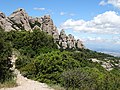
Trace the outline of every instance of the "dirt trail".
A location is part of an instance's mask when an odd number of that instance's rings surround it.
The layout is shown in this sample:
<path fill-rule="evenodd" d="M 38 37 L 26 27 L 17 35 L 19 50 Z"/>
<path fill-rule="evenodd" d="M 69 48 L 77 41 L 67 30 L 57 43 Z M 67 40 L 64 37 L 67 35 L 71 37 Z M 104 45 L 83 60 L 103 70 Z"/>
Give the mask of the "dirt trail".
<path fill-rule="evenodd" d="M 12 55 L 12 59 L 11 59 L 13 64 L 13 68 L 11 68 L 15 71 L 14 72 L 17 76 L 17 78 L 16 78 L 18 86 L 17 87 L 9 88 L 4 88 L 0 89 L 1 90 L 55 90 L 49 87 L 44 83 L 41 83 L 33 80 L 27 79 L 27 78 L 22 76 L 20 73 L 21 72 L 16 69 L 15 68 L 15 60 L 18 58 L 14 56 L 16 55 Z"/>

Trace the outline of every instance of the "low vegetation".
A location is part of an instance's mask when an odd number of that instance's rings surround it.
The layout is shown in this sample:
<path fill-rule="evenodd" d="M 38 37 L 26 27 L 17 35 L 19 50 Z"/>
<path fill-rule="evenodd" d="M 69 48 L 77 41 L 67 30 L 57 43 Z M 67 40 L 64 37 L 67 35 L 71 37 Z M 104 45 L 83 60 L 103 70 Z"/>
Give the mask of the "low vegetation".
<path fill-rule="evenodd" d="M 4 83 L 0 83 L 0 88 L 4 88 L 5 87 L 10 88 L 18 86 L 17 85 L 16 80 L 12 79 L 11 80 L 3 82 Z"/>
<path fill-rule="evenodd" d="M 13 82 L 13 78 L 14 76 L 11 70 L 9 69 L 12 67 L 11 62 L 9 57 L 11 56 L 12 52 L 12 47 L 10 43 L 11 42 L 8 42 L 5 38 L 7 37 L 6 33 L 2 33 L 4 32 L 0 30 L 0 88 L 4 86 L 14 86 L 11 84 L 14 84 L 10 81 L 12 80 Z"/>
<path fill-rule="evenodd" d="M 25 77 L 38 81 L 52 85 L 59 90 L 65 90 L 63 89 L 70 90 L 120 90 L 120 71 L 119 67 L 115 66 L 113 66 L 114 70 L 108 71 L 102 67 L 100 63 L 94 62 L 93 62 L 89 59 L 94 58 L 101 60 L 102 61 L 109 60 L 114 64 L 115 62 L 119 64 L 118 60 L 120 60 L 120 58 L 113 57 L 113 56 L 102 53 L 100 53 L 87 49 L 75 49 L 69 50 L 71 49 L 63 50 L 59 50 L 58 51 L 57 46 L 52 37 L 43 32 L 38 30 L 34 30 L 33 32 L 21 31 L 17 31 L 5 32 L 1 31 L 2 38 L 0 38 L 1 42 L 0 43 L 1 52 L 0 61 L 0 70 L 6 71 L 4 72 L 1 71 L 0 82 L 4 82 L 8 80 L 12 79 L 12 71 L 10 71 L 10 67 L 11 67 L 9 58 L 11 54 L 11 50 L 13 47 L 15 51 L 16 49 L 20 54 L 16 62 L 16 68 L 18 68 Z M 4 61 L 3 54 L 4 56 L 6 61 L 7 61 L 5 66 L 2 62 Z M 5 75 L 6 75 L 5 79 L 1 78 Z"/>

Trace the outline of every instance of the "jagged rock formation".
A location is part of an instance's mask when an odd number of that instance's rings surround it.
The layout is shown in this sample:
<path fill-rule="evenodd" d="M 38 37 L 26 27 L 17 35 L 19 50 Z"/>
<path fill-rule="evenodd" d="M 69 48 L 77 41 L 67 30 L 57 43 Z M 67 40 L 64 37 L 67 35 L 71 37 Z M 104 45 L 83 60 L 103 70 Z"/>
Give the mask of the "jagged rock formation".
<path fill-rule="evenodd" d="M 39 18 L 37 17 L 35 18 L 29 17 L 29 22 L 31 26 L 31 29 L 35 30 L 33 29 L 38 29 L 42 30 L 50 35 L 52 35 L 55 40 L 59 40 L 59 34 L 57 28 L 54 24 L 52 18 L 51 20 L 50 15 L 46 15 L 44 16 Z"/>
<path fill-rule="evenodd" d="M 60 45 L 64 48 L 62 49 L 70 48 L 68 49 L 77 48 L 84 48 L 84 45 L 81 43 L 83 42 L 78 39 L 77 41 L 74 37 L 74 35 L 73 37 L 70 33 L 68 36 L 66 35 L 64 30 L 62 29 L 60 33 L 59 44 Z"/>
<path fill-rule="evenodd" d="M 29 17 L 25 11 L 24 9 L 19 9 L 14 12 L 8 17 L 11 22 L 13 23 L 12 26 L 15 30 L 23 29 L 29 31 L 27 30 L 31 30 L 31 28 L 29 22 Z"/>
<path fill-rule="evenodd" d="M 12 24 L 10 20 L 6 17 L 4 13 L 0 12 L 0 28 L 6 30 L 6 31 L 15 30 L 12 28 Z"/>
<path fill-rule="evenodd" d="M 21 8 L 15 11 L 8 17 L 6 17 L 4 13 L 0 12 L 0 28 L 6 30 L 4 31 L 18 30 L 22 30 L 31 31 L 35 29 L 41 30 L 42 32 L 42 30 L 50 35 L 52 35 L 54 39 L 55 42 L 58 42 L 58 47 L 60 47 L 64 49 L 71 48 L 69 49 L 76 48 L 84 48 L 84 46 L 80 40 L 75 40 L 74 35 L 73 37 L 70 33 L 68 36 L 66 35 L 64 30 L 61 30 L 60 35 L 59 34 L 59 33 L 56 26 L 54 25 L 53 21 L 50 16 L 51 15 L 47 15 L 40 17 L 38 17 L 34 18 L 29 16 L 28 15 L 25 11 L 25 10 Z"/>

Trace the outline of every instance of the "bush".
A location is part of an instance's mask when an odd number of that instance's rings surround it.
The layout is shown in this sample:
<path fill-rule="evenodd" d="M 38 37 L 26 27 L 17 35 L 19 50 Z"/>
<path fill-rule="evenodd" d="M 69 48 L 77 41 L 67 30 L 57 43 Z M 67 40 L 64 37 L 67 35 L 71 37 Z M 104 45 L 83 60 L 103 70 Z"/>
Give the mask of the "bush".
<path fill-rule="evenodd" d="M 22 32 L 18 31 L 12 31 L 7 33 L 7 35 L 6 39 L 12 43 L 13 47 L 14 48 L 18 50 L 19 50 L 19 52 L 23 55 L 24 55 L 28 56 L 32 58 L 37 55 L 43 52 L 39 50 L 43 50 L 42 48 L 46 49 L 46 51 L 44 50 L 45 52 L 49 52 L 50 50 L 57 49 L 57 45 L 55 44 L 52 36 L 46 34 L 46 33 L 39 30 L 34 30 L 33 32 L 25 31 L 20 31 Z"/>
<path fill-rule="evenodd" d="M 60 83 L 61 81 L 60 76 L 63 71 L 68 69 L 70 68 L 72 69 L 76 67 L 80 67 L 80 66 L 79 62 L 78 62 L 68 55 L 68 52 L 63 52 L 55 51 L 57 52 L 53 52 L 45 54 L 39 55 L 35 60 L 23 67 L 21 69 L 25 76 L 27 76 L 29 78 L 33 77 L 36 81 L 37 80 L 41 82 L 48 83 Z M 36 73 L 33 73 L 34 72 Z"/>
<path fill-rule="evenodd" d="M 118 82 L 120 79 L 119 79 L 113 75 L 108 72 L 104 73 L 100 71 L 96 68 L 92 68 L 86 67 L 84 68 L 80 68 L 69 70 L 66 71 L 62 73 L 62 76 L 61 76 L 64 83 L 63 84 L 64 87 L 68 90 L 119 90 L 120 88 L 120 82 Z"/>
<path fill-rule="evenodd" d="M 7 41 L 5 40 L 6 34 L 6 33 L 1 30 L 0 31 L 0 83 L 5 83 L 3 82 L 11 80 L 13 75 L 12 76 L 12 71 L 9 69 L 12 67 L 10 59 L 11 53 L 12 55 L 12 51 L 11 44 Z"/>
<path fill-rule="evenodd" d="M 62 76 L 63 80 L 64 84 L 63 82 L 64 87 L 66 87 L 66 89 L 70 89 L 71 88 L 73 90 L 77 89 L 84 90 L 99 90 L 97 88 L 96 81 L 97 83 L 96 78 L 98 78 L 99 75 L 96 73 L 92 72 L 89 72 L 93 70 L 90 68 L 77 68 L 79 69 L 70 70 L 63 72 Z M 98 72 L 98 71 L 94 69 L 97 73 Z"/>
<path fill-rule="evenodd" d="M 32 58 L 31 58 L 27 56 L 19 56 L 15 63 L 16 64 L 16 68 L 21 69 L 19 68 L 23 67 L 32 61 Z"/>

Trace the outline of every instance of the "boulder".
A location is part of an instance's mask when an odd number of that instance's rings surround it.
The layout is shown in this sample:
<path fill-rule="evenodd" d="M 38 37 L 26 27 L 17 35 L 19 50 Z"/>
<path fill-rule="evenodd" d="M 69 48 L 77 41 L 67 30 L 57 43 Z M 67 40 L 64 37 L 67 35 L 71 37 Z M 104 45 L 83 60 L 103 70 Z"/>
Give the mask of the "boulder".
<path fill-rule="evenodd" d="M 5 31 L 7 31 L 16 30 L 12 27 L 13 25 L 13 23 L 7 18 L 6 18 L 5 22 L 4 26 L 5 24 L 5 29 L 4 27 Z M 16 28 L 17 28 L 17 27 L 16 26 Z"/>
<path fill-rule="evenodd" d="M 67 34 L 66 36 L 65 32 L 63 28 L 60 33 L 60 38 L 61 40 L 66 42 L 67 40 Z"/>
<path fill-rule="evenodd" d="M 55 42 L 58 41 L 59 41 L 59 34 L 56 26 L 54 26 L 52 33 L 53 39 L 54 37 Z"/>
<path fill-rule="evenodd" d="M 67 42 L 62 42 L 62 45 L 61 45 L 63 49 L 66 49 L 67 47 Z"/>
<path fill-rule="evenodd" d="M 74 37 L 75 36 L 73 36 L 70 34 L 69 34 L 67 39 L 68 47 L 68 48 L 72 49 L 70 48 L 75 48 L 76 39 L 75 41 Z"/>
<path fill-rule="evenodd" d="M 77 48 L 84 48 L 84 46 L 81 40 L 79 38 L 77 41 Z"/>
<path fill-rule="evenodd" d="M 53 29 L 54 31 L 54 26 L 53 21 L 50 17 L 50 15 L 46 15 L 42 17 L 41 16 L 42 22 L 42 30 L 50 35 L 52 35 Z"/>
<path fill-rule="evenodd" d="M 0 28 L 5 30 L 6 31 L 14 30 L 14 28 L 12 28 L 12 24 L 10 20 L 6 17 L 4 13 L 0 12 Z"/>
<path fill-rule="evenodd" d="M 26 13 L 24 9 L 20 8 L 21 9 L 18 9 L 14 12 L 8 17 L 10 20 L 11 21 L 15 24 L 13 26 L 17 31 L 18 28 L 22 30 L 23 29 L 27 31 L 31 30 L 31 28 L 29 22 L 29 17 L 27 13 Z M 16 29 L 16 27 L 17 27 L 17 28 Z"/>

